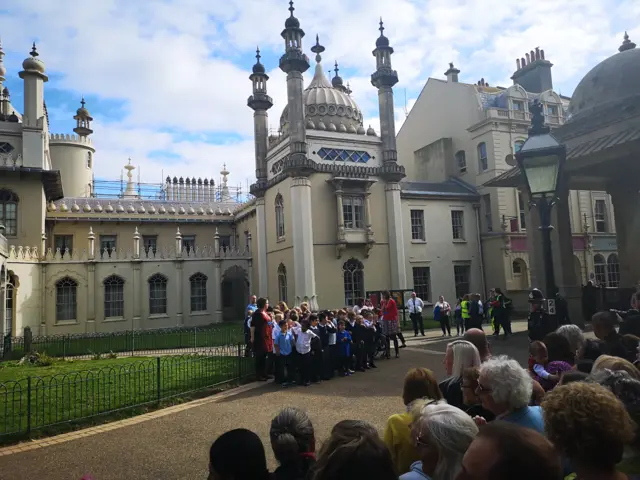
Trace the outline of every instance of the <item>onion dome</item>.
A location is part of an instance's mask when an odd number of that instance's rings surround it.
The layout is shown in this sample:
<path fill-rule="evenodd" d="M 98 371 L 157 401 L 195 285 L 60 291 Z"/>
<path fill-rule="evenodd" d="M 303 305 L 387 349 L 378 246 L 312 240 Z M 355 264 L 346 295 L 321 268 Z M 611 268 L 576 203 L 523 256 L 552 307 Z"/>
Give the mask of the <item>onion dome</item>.
<path fill-rule="evenodd" d="M 316 55 L 316 66 L 314 76 L 303 93 L 303 100 L 306 122 L 312 122 L 319 131 L 326 128 L 331 131 L 337 131 L 336 125 L 343 123 L 348 131 L 351 124 L 356 130 L 361 125 L 363 118 L 362 112 L 356 103 L 346 92 L 339 88 L 335 88 L 328 79 L 322 67 L 320 53 L 325 49 L 319 42 L 316 36 L 316 45 L 311 49 Z M 280 118 L 280 129 L 284 134 L 288 131 L 289 124 L 288 113 L 289 109 L 288 104 L 284 109 Z"/>
<path fill-rule="evenodd" d="M 43 74 L 45 73 L 45 65 L 43 61 L 37 58 L 39 54 L 37 50 L 35 42 L 34 41 L 29 57 L 23 61 L 22 65 L 24 72 L 33 72 Z"/>
<path fill-rule="evenodd" d="M 261 55 L 260 54 L 260 50 L 261 49 L 257 48 L 256 53 L 256 64 L 254 65 L 252 70 L 254 74 L 263 74 L 265 73 L 265 69 L 264 65 L 260 62 Z"/>
<path fill-rule="evenodd" d="M 82 97 L 81 102 L 81 107 L 77 110 L 76 115 L 79 117 L 83 117 L 88 119 L 93 120 L 90 115 L 89 111 L 85 108 L 86 103 L 84 99 L 84 97 Z"/>
<path fill-rule="evenodd" d="M 382 18 L 380 18 L 379 26 L 380 36 L 376 41 L 376 47 L 388 47 L 390 44 L 389 40 L 384 34 L 384 28 Z"/>
<path fill-rule="evenodd" d="M 370 126 L 369 126 L 366 132 L 366 135 L 371 136 L 376 136 L 376 133 L 374 129 Z"/>
<path fill-rule="evenodd" d="M 300 24 L 299 20 L 295 17 L 293 13 L 295 9 L 293 5 L 294 2 L 292 0 L 289 2 L 290 8 L 289 6 L 290 16 L 285 22 L 285 28 L 300 28 Z"/>
<path fill-rule="evenodd" d="M 340 76 L 339 74 L 339 70 L 337 61 L 336 60 L 334 70 L 335 74 L 331 81 L 333 87 L 339 89 L 344 86 L 343 85 L 343 80 Z"/>

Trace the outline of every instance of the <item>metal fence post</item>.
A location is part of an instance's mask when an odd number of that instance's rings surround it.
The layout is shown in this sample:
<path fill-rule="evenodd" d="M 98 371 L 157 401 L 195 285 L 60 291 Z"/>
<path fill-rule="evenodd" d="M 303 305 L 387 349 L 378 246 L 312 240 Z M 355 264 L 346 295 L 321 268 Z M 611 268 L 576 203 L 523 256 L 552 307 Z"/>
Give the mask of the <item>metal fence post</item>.
<path fill-rule="evenodd" d="M 62 346 L 63 346 L 62 350 L 62 355 L 63 359 L 66 358 L 66 336 L 63 335 L 62 340 Z"/>
<path fill-rule="evenodd" d="M 131 332 L 131 352 L 132 356 L 134 356 L 135 350 L 135 330 L 132 329 Z"/>
<path fill-rule="evenodd" d="M 197 327 L 194 326 L 194 351 L 197 351 Z"/>
<path fill-rule="evenodd" d="M 31 431 L 31 404 L 32 382 L 32 377 L 30 376 L 28 377 L 27 378 L 27 432 L 25 433 L 29 434 Z"/>
<path fill-rule="evenodd" d="M 241 381 L 242 375 L 242 344 L 238 344 L 237 347 L 237 361 L 238 363 L 237 380 L 239 386 Z"/>
<path fill-rule="evenodd" d="M 158 404 L 160 404 L 161 398 L 161 359 L 160 357 L 156 357 L 157 382 L 157 400 Z"/>

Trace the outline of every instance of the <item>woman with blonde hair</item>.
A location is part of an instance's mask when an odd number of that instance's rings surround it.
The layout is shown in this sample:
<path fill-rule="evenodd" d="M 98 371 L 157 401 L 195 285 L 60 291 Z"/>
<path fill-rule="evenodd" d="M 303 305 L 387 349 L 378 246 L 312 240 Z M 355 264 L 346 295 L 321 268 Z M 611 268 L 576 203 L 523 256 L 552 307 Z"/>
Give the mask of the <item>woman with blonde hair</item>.
<path fill-rule="evenodd" d="M 478 428 L 474 421 L 468 414 L 457 408 L 442 402 L 431 403 L 422 401 L 422 405 L 416 405 L 417 415 L 412 427 L 412 435 L 421 460 L 412 464 L 409 472 L 400 476 L 400 480 L 454 480 L 461 471 L 462 460 L 467 449 L 478 433 Z"/>
<path fill-rule="evenodd" d="M 448 378 L 439 383 L 439 387 L 445 400 L 451 405 L 461 408 L 464 406 L 462 390 L 462 379 L 463 371 L 467 368 L 480 366 L 481 362 L 479 353 L 477 349 L 471 342 L 464 340 L 457 340 L 448 344 L 443 362 L 445 367 Z"/>
<path fill-rule="evenodd" d="M 596 359 L 593 365 L 591 372 L 592 375 L 605 370 L 610 370 L 614 372 L 619 371 L 624 371 L 628 373 L 630 377 L 640 381 L 640 372 L 637 367 L 627 360 L 622 358 L 608 355 L 602 355 Z"/>
<path fill-rule="evenodd" d="M 384 441 L 390 451 L 394 466 L 399 474 L 408 472 L 412 463 L 420 459 L 411 434 L 411 424 L 414 419 L 412 412 L 412 404 L 422 399 L 438 401 L 442 399 L 442 395 L 433 372 L 425 368 L 414 368 L 409 370 L 405 377 L 402 398 L 406 409 L 405 413 L 392 415 L 388 420 L 384 433 Z"/>

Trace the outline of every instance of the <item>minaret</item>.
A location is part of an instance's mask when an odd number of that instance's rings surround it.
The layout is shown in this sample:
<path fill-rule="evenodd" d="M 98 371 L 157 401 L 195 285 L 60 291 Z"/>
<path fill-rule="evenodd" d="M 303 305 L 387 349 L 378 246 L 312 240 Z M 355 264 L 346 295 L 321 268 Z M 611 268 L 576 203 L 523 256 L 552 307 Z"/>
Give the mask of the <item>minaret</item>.
<path fill-rule="evenodd" d="M 0 92 L 2 92 L 3 88 L 3 83 L 6 79 L 5 76 L 7 72 L 6 68 L 4 64 L 3 58 L 5 54 L 2 47 L 2 42 L 0 38 Z"/>
<path fill-rule="evenodd" d="M 75 116 L 73 117 L 77 124 L 76 128 L 72 130 L 81 137 L 87 137 L 93 133 L 93 131 L 90 127 L 93 119 L 90 115 L 89 111 L 85 107 L 85 101 L 83 96 L 80 103 L 82 107 L 78 109 Z"/>
<path fill-rule="evenodd" d="M 24 104 L 22 120 L 23 130 L 23 163 L 25 167 L 32 167 L 46 169 L 50 168 L 45 153 L 46 120 L 44 102 L 44 83 L 48 81 L 44 63 L 38 58 L 39 54 L 34 43 L 29 57 L 22 62 L 23 71 L 19 72 L 19 76 L 24 82 Z"/>
<path fill-rule="evenodd" d="M 293 1 L 289 1 L 291 16 L 286 21 L 282 36 L 285 40 L 285 53 L 280 59 L 280 67 L 287 75 L 288 108 L 289 122 L 289 156 L 285 163 L 284 172 L 292 177 L 290 186 L 291 234 L 293 246 L 294 292 L 296 305 L 307 301 L 313 311 L 318 309 L 316 293 L 312 218 L 311 185 L 309 177 L 313 171 L 314 162 L 308 159 L 306 155 L 307 149 L 304 116 L 303 93 L 304 88 L 302 75 L 310 66 L 308 57 L 302 52 L 302 40 L 304 33 L 297 18 L 293 14 L 294 10 Z M 320 69 L 320 54 L 324 49 L 317 38 L 316 45 L 311 49 L 316 55 L 317 64 Z"/>
<path fill-rule="evenodd" d="M 256 51 L 256 63 L 253 67 L 253 74 L 248 78 L 252 81 L 253 93 L 249 98 L 247 102 L 248 106 L 254 110 L 255 160 L 256 165 L 255 172 L 257 182 L 252 188 L 252 194 L 256 196 L 261 196 L 265 187 L 267 179 L 267 166 L 266 161 L 268 146 L 268 111 L 273 105 L 273 100 L 267 93 L 267 82 L 269 78 L 265 71 L 265 67 L 260 61 L 261 57 L 259 47 Z"/>
<path fill-rule="evenodd" d="M 29 57 L 22 62 L 23 71 L 19 72 L 20 78 L 24 80 L 24 99 L 23 122 L 23 127 L 28 128 L 35 128 L 42 129 L 44 124 L 44 89 L 43 84 L 48 81 L 48 77 L 45 73 L 45 64 L 38 58 L 39 54 L 34 41 Z"/>
<path fill-rule="evenodd" d="M 280 69 L 287 74 L 288 111 L 289 121 L 289 141 L 290 153 L 289 164 L 302 166 L 305 162 L 307 149 L 304 119 L 303 90 L 303 74 L 310 66 L 309 59 L 302 49 L 302 39 L 306 33 L 300 28 L 300 22 L 294 15 L 293 0 L 289 4 L 290 17 L 285 21 L 285 28 L 281 34 L 285 42 L 285 54 L 280 58 L 279 65 Z"/>
<path fill-rule="evenodd" d="M 258 279 L 257 290 L 254 286 L 254 293 L 262 297 L 268 297 L 267 233 L 265 201 L 264 197 L 266 189 L 268 172 L 267 167 L 268 135 L 268 110 L 274 105 L 271 97 L 267 95 L 267 82 L 269 78 L 266 74 L 264 65 L 260 61 L 260 52 L 259 47 L 256 51 L 256 63 L 253 67 L 253 74 L 249 77 L 253 85 L 253 94 L 247 101 L 249 107 L 254 110 L 255 169 L 256 183 L 251 185 L 250 191 L 256 198 L 256 227 L 257 231 L 255 256 L 257 261 Z"/>
<path fill-rule="evenodd" d="M 133 178 L 132 172 L 136 167 L 131 164 L 131 158 L 128 159 L 128 164 L 123 167 L 127 170 L 127 182 L 125 190 L 123 194 L 123 198 L 128 199 L 135 199 L 139 198 L 139 196 L 134 183 Z"/>
<path fill-rule="evenodd" d="M 5 77 L 7 72 L 6 68 L 4 64 L 3 58 L 5 54 L 2 47 L 2 42 L 0 38 L 0 120 L 4 118 L 9 116 L 8 108 L 9 102 L 9 92 L 8 88 L 4 87 L 3 83 L 6 79 Z"/>
<path fill-rule="evenodd" d="M 227 169 L 226 164 L 223 164 L 223 169 L 219 172 L 222 176 L 221 197 L 221 202 L 227 202 L 231 199 L 228 186 L 228 178 L 227 178 L 230 173 Z"/>
<path fill-rule="evenodd" d="M 376 70 L 371 76 L 371 82 L 378 90 L 383 163 L 381 170 L 381 176 L 385 181 L 385 193 L 391 276 L 391 284 L 393 289 L 405 289 L 407 284 L 402 221 L 403 215 L 399 182 L 405 175 L 403 166 L 397 164 L 397 158 L 393 86 L 399 82 L 397 72 L 392 69 L 391 60 L 391 55 L 394 51 L 385 35 L 382 19 L 380 19 L 380 35 L 376 42 L 376 47 L 372 54 L 376 57 Z"/>

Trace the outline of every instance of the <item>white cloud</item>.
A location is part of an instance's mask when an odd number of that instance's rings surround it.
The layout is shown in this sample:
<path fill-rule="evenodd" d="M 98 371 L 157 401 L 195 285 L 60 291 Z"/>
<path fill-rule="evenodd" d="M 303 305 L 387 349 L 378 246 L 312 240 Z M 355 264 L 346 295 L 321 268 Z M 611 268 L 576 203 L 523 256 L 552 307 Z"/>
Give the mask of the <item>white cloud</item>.
<path fill-rule="evenodd" d="M 217 177 L 225 161 L 237 183 L 254 176 L 252 111 L 245 104 L 252 90 L 248 78 L 256 44 L 260 45 L 270 77 L 269 90 L 275 104 L 270 112 L 270 126 L 276 130 L 287 97 L 285 75 L 277 67 L 277 59 L 283 50 L 282 27 L 288 14 L 285 0 L 230 0 L 222 3 L 205 0 L 150 0 L 143 2 L 104 0 L 89 3 L 78 0 L 9 0 L 0 12 L 0 32 L 7 55 L 9 74 L 15 76 L 31 41 L 35 38 L 52 79 L 47 87 L 69 92 L 76 98 L 82 94 L 122 103 L 122 115 L 119 119 L 94 110 L 97 175 L 115 178 L 129 155 L 140 167 L 144 181 L 158 181 L 161 174 Z M 321 2 L 297 1 L 295 13 L 307 34 L 304 41 L 307 52 L 318 32 L 325 48 L 323 69 L 330 70 L 338 59 L 342 77 L 349 82 L 368 124 L 379 130 L 377 92 L 369 81 L 376 64 L 372 53 L 378 33 L 378 16 L 382 16 L 395 53 L 392 60 L 401 80 L 395 91 L 397 131 L 404 120 L 405 91 L 409 110 L 428 76 L 442 77 L 451 60 L 461 69 L 461 81 L 475 82 L 482 77 L 493 85 L 509 85 L 516 58 L 538 46 L 555 65 L 553 72 L 556 88 L 568 95 L 585 72 L 603 58 L 615 52 L 625 26 L 634 40 L 640 41 L 640 15 L 638 0 L 524 0 L 507 2 L 500 0 L 327 0 Z M 305 75 L 307 82 L 313 73 L 313 67 Z M 71 114 L 65 128 L 71 128 Z"/>

